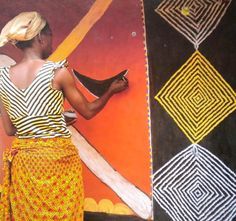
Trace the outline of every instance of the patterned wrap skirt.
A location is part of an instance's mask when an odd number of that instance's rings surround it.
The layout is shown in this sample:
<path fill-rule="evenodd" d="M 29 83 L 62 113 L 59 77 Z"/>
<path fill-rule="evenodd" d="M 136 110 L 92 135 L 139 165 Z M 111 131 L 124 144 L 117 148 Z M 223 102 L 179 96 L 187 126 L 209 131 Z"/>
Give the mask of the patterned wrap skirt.
<path fill-rule="evenodd" d="M 41 138 L 31 139 L 20 139 L 16 138 L 13 142 L 11 152 L 8 150 L 4 156 L 4 168 L 5 173 L 1 198 L 1 221 L 8 221 L 12 220 L 17 221 L 50 221 L 54 220 L 59 221 L 83 221 L 83 202 L 84 198 L 81 162 L 76 148 L 72 143 L 70 138 L 55 138 L 45 139 Z"/>

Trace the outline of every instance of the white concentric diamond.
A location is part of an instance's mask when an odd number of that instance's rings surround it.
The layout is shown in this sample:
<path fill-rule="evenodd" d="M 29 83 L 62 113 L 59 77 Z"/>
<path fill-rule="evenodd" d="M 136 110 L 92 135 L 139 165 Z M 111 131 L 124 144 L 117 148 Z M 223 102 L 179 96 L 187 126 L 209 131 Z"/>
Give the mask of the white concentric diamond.
<path fill-rule="evenodd" d="M 168 162 L 153 175 L 153 192 L 154 198 L 159 204 L 170 216 L 175 221 L 231 221 L 236 215 L 236 174 L 223 164 L 219 159 L 204 148 L 197 144 L 193 144 L 178 154 Z"/>
<path fill-rule="evenodd" d="M 211 33 L 217 26 L 227 9 L 231 2 L 231 0 L 163 0 L 156 10 L 156 12 L 160 14 L 163 18 L 177 30 L 185 36 L 189 41 L 193 43 L 196 49 L 198 48 L 201 42 L 205 40 L 207 36 L 211 34 Z"/>

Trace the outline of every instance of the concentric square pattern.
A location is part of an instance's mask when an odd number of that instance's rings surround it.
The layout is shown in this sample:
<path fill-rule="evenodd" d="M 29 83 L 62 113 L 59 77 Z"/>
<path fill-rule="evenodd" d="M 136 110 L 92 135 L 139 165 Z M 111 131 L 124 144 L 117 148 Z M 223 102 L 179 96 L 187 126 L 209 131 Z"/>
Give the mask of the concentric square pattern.
<path fill-rule="evenodd" d="M 199 145 L 193 144 L 178 154 L 168 162 L 153 175 L 153 194 L 154 198 L 159 204 L 170 216 L 175 221 L 231 221 L 236 215 L 236 175 L 217 158 L 207 150 Z"/>
<path fill-rule="evenodd" d="M 155 97 L 172 117 L 192 143 L 197 143 L 201 140 L 232 112 L 236 109 L 236 95 L 234 91 L 226 81 L 221 76 L 199 51 L 196 51 L 189 59 L 171 78 L 158 93 Z"/>

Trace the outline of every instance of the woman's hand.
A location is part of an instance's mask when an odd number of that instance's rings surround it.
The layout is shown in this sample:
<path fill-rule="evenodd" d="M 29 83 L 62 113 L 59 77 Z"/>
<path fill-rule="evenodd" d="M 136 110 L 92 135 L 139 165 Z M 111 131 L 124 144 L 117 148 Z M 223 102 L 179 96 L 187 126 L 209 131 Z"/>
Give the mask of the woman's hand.
<path fill-rule="evenodd" d="M 120 80 L 116 80 L 111 84 L 109 88 L 102 96 L 91 102 L 87 100 L 87 99 L 81 92 L 77 87 L 75 82 L 75 78 L 73 74 L 69 72 L 66 68 L 62 68 L 57 70 L 54 80 L 54 85 L 57 85 L 57 89 L 62 91 L 65 98 L 68 100 L 72 107 L 86 119 L 90 119 L 92 118 L 103 109 L 106 104 L 115 92 L 116 93 L 120 92 L 124 90 L 128 87 L 128 80 L 124 77 Z"/>
<path fill-rule="evenodd" d="M 124 77 L 121 79 L 117 79 L 113 81 L 108 90 L 113 94 L 116 93 L 118 93 L 128 88 L 128 79 Z"/>

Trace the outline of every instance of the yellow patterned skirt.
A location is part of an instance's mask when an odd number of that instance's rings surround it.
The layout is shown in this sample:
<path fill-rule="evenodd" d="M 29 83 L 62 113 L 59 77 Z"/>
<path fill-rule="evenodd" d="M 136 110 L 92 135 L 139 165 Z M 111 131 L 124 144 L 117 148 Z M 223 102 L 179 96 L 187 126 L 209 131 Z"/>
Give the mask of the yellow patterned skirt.
<path fill-rule="evenodd" d="M 11 151 L 6 152 L 4 159 L 5 176 L 3 184 L 3 188 L 1 198 L 2 209 L 1 220 L 6 221 L 12 220 L 17 221 L 83 221 L 83 203 L 84 197 L 81 162 L 76 148 L 72 143 L 70 138 L 55 138 L 45 139 L 41 138 L 33 139 L 20 139 L 16 138 L 13 142 Z M 13 156 L 11 154 L 15 152 L 18 152 Z"/>

